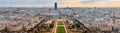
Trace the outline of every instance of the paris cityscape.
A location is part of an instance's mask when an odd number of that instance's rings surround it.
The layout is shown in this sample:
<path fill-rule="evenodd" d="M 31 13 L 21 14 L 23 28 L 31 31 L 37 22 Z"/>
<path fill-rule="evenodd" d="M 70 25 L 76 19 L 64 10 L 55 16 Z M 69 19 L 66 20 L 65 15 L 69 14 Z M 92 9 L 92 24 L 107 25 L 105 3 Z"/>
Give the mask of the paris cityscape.
<path fill-rule="evenodd" d="M 120 21 L 119 23 L 120 17 L 119 18 L 120 14 L 120 8 L 59 8 L 56 10 L 55 10 L 52 8 L 0 8 L 0 32 L 4 33 L 8 32 L 12 32 L 10 33 L 15 32 L 34 32 L 34 33 L 38 31 L 42 31 L 41 33 L 43 32 L 44 33 L 43 31 L 49 31 L 49 33 L 52 32 L 50 33 L 54 33 L 56 29 L 57 32 L 56 28 L 59 28 L 56 26 L 59 26 L 58 24 L 60 23 L 60 26 L 62 26 L 64 27 L 66 33 L 74 33 L 87 32 L 85 31 L 95 33 L 100 32 L 100 33 L 104 32 L 111 33 L 109 32 L 119 33 L 120 31 Z M 58 21 L 62 21 L 60 22 Z"/>
<path fill-rule="evenodd" d="M 59 8 L 59 6 L 57 2 L 53 3 L 54 6 L 52 7 L 0 7 L 0 33 L 120 33 L 120 7 L 71 7 L 67 6 L 65 7 Z"/>

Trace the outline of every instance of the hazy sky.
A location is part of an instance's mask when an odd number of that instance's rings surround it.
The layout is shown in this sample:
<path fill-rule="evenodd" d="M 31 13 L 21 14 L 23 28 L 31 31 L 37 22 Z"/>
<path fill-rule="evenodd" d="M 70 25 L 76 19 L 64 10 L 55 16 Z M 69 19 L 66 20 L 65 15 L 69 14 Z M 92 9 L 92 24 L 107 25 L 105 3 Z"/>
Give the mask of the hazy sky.
<path fill-rule="evenodd" d="M 54 2 L 58 2 L 59 7 L 67 7 L 65 6 L 74 7 L 120 7 L 120 0 L 0 0 L 0 7 L 53 7 Z"/>

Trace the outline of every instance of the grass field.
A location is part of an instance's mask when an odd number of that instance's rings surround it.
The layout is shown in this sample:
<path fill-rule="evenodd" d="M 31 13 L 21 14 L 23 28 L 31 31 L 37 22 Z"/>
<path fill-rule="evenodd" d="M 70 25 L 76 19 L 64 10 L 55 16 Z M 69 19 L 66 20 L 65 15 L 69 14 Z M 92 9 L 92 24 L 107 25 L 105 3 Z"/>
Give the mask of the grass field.
<path fill-rule="evenodd" d="M 64 26 L 57 26 L 57 33 L 65 33 L 65 31 Z"/>
<path fill-rule="evenodd" d="M 62 21 L 58 21 L 58 25 L 63 25 L 63 22 Z"/>
<path fill-rule="evenodd" d="M 65 31 L 64 26 L 62 21 L 58 21 L 57 28 L 57 32 L 55 33 L 65 33 Z"/>

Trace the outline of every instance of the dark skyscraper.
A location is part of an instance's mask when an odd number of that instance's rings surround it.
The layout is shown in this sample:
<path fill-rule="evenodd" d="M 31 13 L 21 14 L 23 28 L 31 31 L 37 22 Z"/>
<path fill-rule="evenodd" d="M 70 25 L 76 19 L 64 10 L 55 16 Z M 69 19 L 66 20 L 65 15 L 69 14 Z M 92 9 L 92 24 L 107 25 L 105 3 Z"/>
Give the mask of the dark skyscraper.
<path fill-rule="evenodd" d="M 54 9 L 57 10 L 57 3 L 55 1 L 54 5 Z"/>

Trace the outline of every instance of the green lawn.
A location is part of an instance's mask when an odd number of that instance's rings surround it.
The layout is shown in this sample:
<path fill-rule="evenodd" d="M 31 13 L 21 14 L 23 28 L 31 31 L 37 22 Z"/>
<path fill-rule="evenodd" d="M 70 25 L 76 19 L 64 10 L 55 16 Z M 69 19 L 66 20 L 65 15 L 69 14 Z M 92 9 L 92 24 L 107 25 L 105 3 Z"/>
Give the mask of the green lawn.
<path fill-rule="evenodd" d="M 65 33 L 65 31 L 64 26 L 57 26 L 57 33 Z"/>
<path fill-rule="evenodd" d="M 58 21 L 57 28 L 57 32 L 55 33 L 65 33 L 65 31 L 64 26 L 62 21 Z"/>
<path fill-rule="evenodd" d="M 58 25 L 63 25 L 63 22 L 62 21 L 58 21 Z"/>

